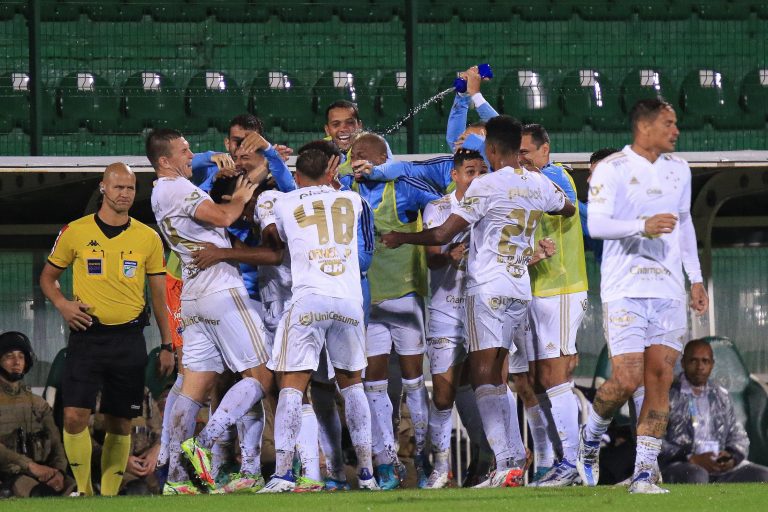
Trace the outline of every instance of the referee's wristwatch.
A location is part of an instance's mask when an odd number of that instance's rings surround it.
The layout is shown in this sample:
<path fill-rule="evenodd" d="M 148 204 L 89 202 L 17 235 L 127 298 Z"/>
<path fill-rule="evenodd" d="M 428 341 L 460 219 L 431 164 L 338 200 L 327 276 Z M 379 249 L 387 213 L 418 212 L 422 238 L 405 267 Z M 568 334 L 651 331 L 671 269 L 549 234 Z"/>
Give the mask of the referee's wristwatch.
<path fill-rule="evenodd" d="M 160 344 L 160 349 L 163 350 L 173 353 L 174 352 L 173 349 L 172 343 L 169 343 L 165 344 Z"/>

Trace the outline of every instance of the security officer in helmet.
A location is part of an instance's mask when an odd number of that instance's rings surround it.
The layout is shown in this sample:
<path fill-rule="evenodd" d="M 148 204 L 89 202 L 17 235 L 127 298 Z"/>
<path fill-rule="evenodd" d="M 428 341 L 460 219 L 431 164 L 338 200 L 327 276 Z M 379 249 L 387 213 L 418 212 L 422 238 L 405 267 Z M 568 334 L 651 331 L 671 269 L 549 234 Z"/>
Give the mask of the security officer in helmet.
<path fill-rule="evenodd" d="M 44 399 L 33 394 L 22 380 L 33 366 L 34 356 L 30 341 L 23 333 L 10 331 L 0 334 L 0 483 L 0 493 L 20 497 L 67 495 L 75 488 L 75 481 L 66 475 L 67 463 L 59 431 L 54 422 L 52 410 Z"/>

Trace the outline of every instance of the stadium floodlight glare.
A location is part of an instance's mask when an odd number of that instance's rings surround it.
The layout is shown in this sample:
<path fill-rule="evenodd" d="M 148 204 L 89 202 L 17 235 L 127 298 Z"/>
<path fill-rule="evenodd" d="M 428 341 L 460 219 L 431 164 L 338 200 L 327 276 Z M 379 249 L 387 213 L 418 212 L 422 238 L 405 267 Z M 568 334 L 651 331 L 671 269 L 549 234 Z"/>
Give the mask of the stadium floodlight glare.
<path fill-rule="evenodd" d="M 12 86 L 14 91 L 29 91 L 29 75 L 25 73 L 16 72 L 11 74 Z"/>
<path fill-rule="evenodd" d="M 640 83 L 642 87 L 653 87 L 658 93 L 661 88 L 660 81 L 659 72 L 649 69 L 639 70 L 640 79 Z"/>
<path fill-rule="evenodd" d="M 759 77 L 761 86 L 768 87 L 768 69 L 760 69 L 759 72 Z"/>
<path fill-rule="evenodd" d="M 596 105 L 598 107 L 603 107 L 604 104 L 602 96 L 602 92 L 599 80 L 599 72 L 592 70 L 580 70 L 580 83 L 582 87 L 592 87 L 594 90 Z"/>
<path fill-rule="evenodd" d="M 161 89 L 161 78 L 159 74 L 150 72 L 142 72 L 142 85 L 144 91 L 157 91 Z"/>
<path fill-rule="evenodd" d="M 397 72 L 396 73 L 396 84 L 398 89 L 404 89 L 406 88 L 407 80 L 407 73 L 404 71 L 399 71 Z"/>
<path fill-rule="evenodd" d="M 290 89 L 291 85 L 288 75 L 278 71 L 270 71 L 269 74 L 269 85 L 271 89 Z"/>
<path fill-rule="evenodd" d="M 206 72 L 206 89 L 214 89 L 224 91 L 227 89 L 227 86 L 225 78 L 223 74 L 218 72 Z"/>
<path fill-rule="evenodd" d="M 532 70 L 518 70 L 518 81 L 521 88 L 525 88 L 526 102 L 528 108 L 534 110 L 543 108 L 547 106 L 546 97 L 543 93 L 540 81 L 540 75 Z"/>
<path fill-rule="evenodd" d="M 95 80 L 93 74 L 89 73 L 77 73 L 77 86 L 78 90 L 83 91 L 94 91 L 94 82 Z"/>

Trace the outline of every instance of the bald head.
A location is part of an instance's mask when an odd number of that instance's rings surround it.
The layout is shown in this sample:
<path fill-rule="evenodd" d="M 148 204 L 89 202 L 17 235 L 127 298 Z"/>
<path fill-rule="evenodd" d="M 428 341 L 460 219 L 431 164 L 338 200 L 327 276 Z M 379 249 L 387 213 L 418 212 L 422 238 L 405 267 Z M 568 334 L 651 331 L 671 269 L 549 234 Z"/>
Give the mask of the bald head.
<path fill-rule="evenodd" d="M 101 183 L 99 185 L 100 192 L 103 196 L 103 200 L 99 212 L 101 218 L 105 221 L 109 223 L 107 218 L 117 216 L 116 222 L 119 222 L 122 217 L 127 217 L 129 210 L 134 202 L 136 191 L 136 178 L 134 173 L 129 166 L 121 162 L 109 164 L 105 169 Z"/>
<path fill-rule="evenodd" d="M 387 144 L 383 137 L 373 133 L 368 132 L 360 135 L 354 142 L 351 148 L 351 158 L 353 162 L 359 160 L 365 160 L 370 162 L 374 165 L 380 165 L 386 162 L 387 156 Z"/>

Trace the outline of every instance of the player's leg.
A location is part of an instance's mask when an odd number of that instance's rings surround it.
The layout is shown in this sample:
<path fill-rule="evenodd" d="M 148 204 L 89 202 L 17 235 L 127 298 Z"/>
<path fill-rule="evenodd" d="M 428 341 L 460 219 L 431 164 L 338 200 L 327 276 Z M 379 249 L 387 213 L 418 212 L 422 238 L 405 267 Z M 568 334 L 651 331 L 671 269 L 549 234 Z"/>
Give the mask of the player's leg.
<path fill-rule="evenodd" d="M 630 492 L 639 493 L 662 493 L 667 491 L 657 486 L 659 472 L 657 459 L 666 430 L 669 412 L 669 392 L 674 376 L 674 367 L 683 347 L 682 342 L 687 330 L 686 305 L 681 301 L 654 299 L 645 299 L 649 319 L 648 340 L 649 345 L 644 353 L 644 372 L 645 396 L 637 427 L 637 443 L 635 467 Z"/>
<path fill-rule="evenodd" d="M 312 380 L 311 387 L 312 405 L 318 420 L 320 446 L 326 460 L 326 490 L 347 489 L 346 476 L 344 472 L 344 465 L 342 444 L 341 437 L 343 432 L 336 402 L 336 385 Z"/>
<path fill-rule="evenodd" d="M 379 305 L 374 305 L 371 310 L 371 319 L 366 332 L 366 345 L 367 363 L 364 380 L 364 391 L 369 405 L 372 429 L 372 446 L 373 460 L 379 482 L 383 489 L 395 488 L 399 486 L 394 469 L 397 458 L 392 420 L 393 414 L 393 405 L 388 393 L 389 359 L 392 346 L 392 338 L 387 320 L 387 314 Z"/>
<path fill-rule="evenodd" d="M 173 386 L 167 396 L 164 408 L 160 444 L 160 450 L 158 455 L 157 468 L 164 468 L 156 474 L 162 486 L 167 476 L 167 468 L 169 452 L 169 446 L 170 416 L 174 403 L 180 392 L 183 380 L 183 373 L 182 354 L 183 340 L 182 336 L 183 326 L 181 311 L 181 299 L 182 281 L 167 273 L 166 278 L 166 304 L 168 315 L 172 347 L 176 354 L 178 374 Z"/>
<path fill-rule="evenodd" d="M 211 472 L 217 482 L 226 482 L 228 473 L 226 465 L 234 461 L 234 455 L 233 446 L 236 434 L 236 427 L 233 426 L 223 431 L 211 448 Z M 230 371 L 226 371 L 215 379 L 215 382 L 211 396 L 209 417 L 212 417 L 226 393 L 236 382 L 236 375 Z"/>
<path fill-rule="evenodd" d="M 423 375 L 423 360 L 425 349 L 425 335 L 423 309 L 423 301 L 420 297 L 410 296 L 390 301 L 392 339 L 396 352 L 399 356 L 403 389 L 414 429 L 415 447 L 414 462 L 417 474 L 418 487 L 424 487 L 431 472 L 426 445 L 429 426 L 429 398 Z M 402 482 L 405 475 L 399 475 Z"/>
<path fill-rule="evenodd" d="M 146 344 L 140 327 L 115 330 L 111 337 L 111 361 L 104 364 L 104 372 L 100 411 L 105 415 L 106 433 L 102 447 L 101 464 L 101 494 L 105 496 L 113 496 L 118 494 L 130 453 L 131 445 L 130 431 L 132 418 L 140 415 L 145 396 L 144 377 L 147 359 Z"/>
<path fill-rule="evenodd" d="M 450 456 L 453 406 L 455 401 L 458 381 L 461 374 L 462 366 L 461 361 L 444 369 L 440 365 L 441 361 L 440 352 L 445 352 L 433 344 L 429 350 L 433 389 L 429 420 L 429 434 L 432 450 L 434 467 L 425 487 L 432 489 L 446 487 L 449 482 L 448 477 L 450 470 Z M 444 338 L 444 344 L 454 345 L 449 339 Z"/>
<path fill-rule="evenodd" d="M 506 315 L 504 332 L 514 332 L 513 339 L 513 345 L 514 351 L 508 355 L 508 363 L 502 367 L 502 380 L 505 384 L 507 399 L 509 403 L 510 414 L 508 418 L 507 429 L 507 435 L 515 462 L 515 467 L 527 469 L 528 465 L 528 453 L 520 429 L 520 423 L 518 413 L 517 398 L 508 385 L 510 375 L 514 375 L 513 380 L 518 384 L 519 390 L 516 386 L 517 394 L 521 396 L 524 405 L 534 400 L 535 396 L 528 377 L 529 360 L 527 352 L 526 336 L 529 331 L 526 312 L 522 319 L 513 315 Z M 515 323 L 519 323 L 515 329 Z"/>
<path fill-rule="evenodd" d="M 313 408 L 305 392 L 304 402 L 302 406 L 302 420 L 296 443 L 296 455 L 301 465 L 301 476 L 297 475 L 295 492 L 312 492 L 321 491 L 324 486 L 320 470 L 319 433 L 318 421 Z"/>
<path fill-rule="evenodd" d="M 577 459 L 577 468 L 583 484 L 587 486 L 596 486 L 599 479 L 599 454 L 600 440 L 607 429 L 615 413 L 632 395 L 643 382 L 644 372 L 644 356 L 646 340 L 647 324 L 645 309 L 640 301 L 633 299 L 624 299 L 604 304 L 604 320 L 606 337 L 611 356 L 612 374 L 598 389 L 587 421 L 580 432 Z"/>

